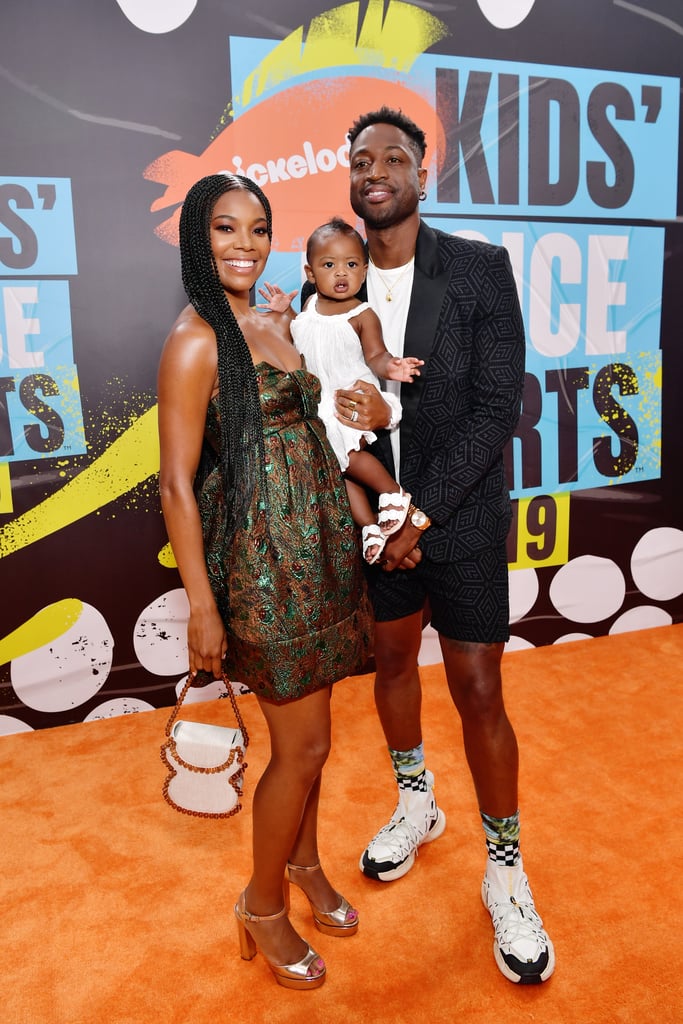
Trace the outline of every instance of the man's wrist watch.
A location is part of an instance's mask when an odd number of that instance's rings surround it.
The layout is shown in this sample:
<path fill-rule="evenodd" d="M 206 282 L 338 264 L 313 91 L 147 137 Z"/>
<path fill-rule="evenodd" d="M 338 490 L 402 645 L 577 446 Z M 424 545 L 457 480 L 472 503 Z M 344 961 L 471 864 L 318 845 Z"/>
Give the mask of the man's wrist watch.
<path fill-rule="evenodd" d="M 421 510 L 411 503 L 408 510 L 408 520 L 417 530 L 424 531 L 431 526 L 431 520 L 426 513 Z"/>

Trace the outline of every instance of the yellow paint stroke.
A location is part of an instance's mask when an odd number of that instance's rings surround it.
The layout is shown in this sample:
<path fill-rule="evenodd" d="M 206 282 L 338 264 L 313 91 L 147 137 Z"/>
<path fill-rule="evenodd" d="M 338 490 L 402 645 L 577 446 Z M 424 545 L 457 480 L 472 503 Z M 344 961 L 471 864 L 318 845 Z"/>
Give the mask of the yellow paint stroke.
<path fill-rule="evenodd" d="M 233 117 L 236 107 L 246 108 L 267 90 L 308 72 L 343 66 L 383 67 L 405 73 L 409 71 L 416 59 L 431 46 L 449 34 L 446 24 L 428 12 L 400 0 L 391 0 L 385 13 L 385 0 L 369 0 L 365 15 L 359 28 L 360 4 L 356 2 L 345 4 L 322 13 L 311 20 L 304 43 L 304 25 L 298 27 L 269 53 L 248 76 L 243 85 L 241 95 L 236 95 L 226 108 L 214 136 L 225 126 L 227 118 Z"/>
<path fill-rule="evenodd" d="M 68 631 L 79 619 L 83 610 L 83 603 L 80 599 L 71 598 L 61 600 L 45 607 L 0 641 L 0 664 L 5 664 L 53 641 Z"/>
<path fill-rule="evenodd" d="M 0 557 L 13 553 L 54 533 L 97 511 L 159 471 L 159 449 L 157 425 L 157 409 L 156 405 L 143 414 L 90 465 L 59 490 L 0 530 Z"/>

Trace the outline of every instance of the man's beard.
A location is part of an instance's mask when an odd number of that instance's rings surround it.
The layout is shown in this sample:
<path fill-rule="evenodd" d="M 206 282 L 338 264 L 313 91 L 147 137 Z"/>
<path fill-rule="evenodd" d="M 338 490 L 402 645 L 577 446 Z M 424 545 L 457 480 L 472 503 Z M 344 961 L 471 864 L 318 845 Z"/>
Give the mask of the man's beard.
<path fill-rule="evenodd" d="M 358 204 L 357 208 L 352 201 L 351 205 L 357 215 L 362 218 L 366 227 L 376 230 L 394 226 L 399 224 L 411 216 L 414 210 L 406 211 L 399 207 L 394 206 L 377 209 L 370 204 Z"/>

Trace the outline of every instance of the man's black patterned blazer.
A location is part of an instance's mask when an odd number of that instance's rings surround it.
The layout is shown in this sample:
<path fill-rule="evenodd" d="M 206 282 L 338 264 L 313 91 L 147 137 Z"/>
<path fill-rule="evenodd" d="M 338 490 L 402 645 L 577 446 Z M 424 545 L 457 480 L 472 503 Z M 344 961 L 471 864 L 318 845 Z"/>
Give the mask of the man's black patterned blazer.
<path fill-rule="evenodd" d="M 506 537 L 510 523 L 510 504 L 502 453 L 519 419 L 524 376 L 525 343 L 524 328 L 515 283 L 507 251 L 501 247 L 446 234 L 422 223 L 417 236 L 414 276 L 403 354 L 424 359 L 421 376 L 400 388 L 404 415 L 400 425 L 401 485 L 413 495 L 413 502 L 431 517 L 433 524 L 419 543 L 425 555 L 435 561 L 446 561 L 498 543 Z M 394 472 L 388 431 L 380 431 L 372 451 Z M 388 349 L 392 350 L 391 338 L 384 338 Z"/>

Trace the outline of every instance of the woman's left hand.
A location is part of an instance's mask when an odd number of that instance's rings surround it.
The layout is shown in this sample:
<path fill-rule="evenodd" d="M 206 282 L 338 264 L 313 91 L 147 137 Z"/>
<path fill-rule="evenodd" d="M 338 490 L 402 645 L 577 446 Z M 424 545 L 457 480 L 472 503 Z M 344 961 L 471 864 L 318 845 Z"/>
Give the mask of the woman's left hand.
<path fill-rule="evenodd" d="M 222 675 L 222 663 L 227 650 L 227 638 L 224 626 L 216 607 L 211 607 L 199 612 L 191 611 L 188 626 L 188 643 L 189 665 L 190 674 L 195 676 L 198 671 L 211 673 L 213 679 L 220 679 Z"/>

